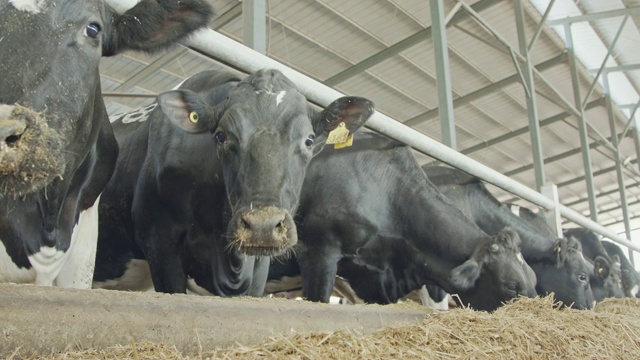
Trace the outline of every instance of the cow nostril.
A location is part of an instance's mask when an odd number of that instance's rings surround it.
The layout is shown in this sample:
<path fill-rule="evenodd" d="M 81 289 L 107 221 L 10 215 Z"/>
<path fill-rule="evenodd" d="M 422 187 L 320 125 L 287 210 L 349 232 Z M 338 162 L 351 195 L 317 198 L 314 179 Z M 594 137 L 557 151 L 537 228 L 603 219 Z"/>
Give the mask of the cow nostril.
<path fill-rule="evenodd" d="M 19 139 L 20 139 L 21 135 L 10 135 L 5 139 L 5 143 L 10 146 L 14 145 Z"/>

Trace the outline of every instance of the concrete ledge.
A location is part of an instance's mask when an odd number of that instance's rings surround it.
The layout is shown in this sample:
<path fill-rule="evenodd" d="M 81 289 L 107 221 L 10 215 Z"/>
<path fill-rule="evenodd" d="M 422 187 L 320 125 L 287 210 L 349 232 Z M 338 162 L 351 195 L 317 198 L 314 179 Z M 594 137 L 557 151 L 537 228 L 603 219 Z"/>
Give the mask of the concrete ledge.
<path fill-rule="evenodd" d="M 276 334 L 289 333 L 323 332 L 352 329 L 366 334 L 387 326 L 403 323 L 420 323 L 429 311 L 416 306 L 331 305 L 281 299 L 227 298 L 128 292 L 104 290 L 76 290 L 24 285 L 0 284 L 0 357 L 10 356 L 19 346 L 21 353 L 30 352 L 47 353 L 72 349 L 101 349 L 115 345 L 144 340 L 172 345 L 185 354 L 197 354 L 201 346 L 206 350 L 238 343 L 249 345 L 259 343 Z"/>

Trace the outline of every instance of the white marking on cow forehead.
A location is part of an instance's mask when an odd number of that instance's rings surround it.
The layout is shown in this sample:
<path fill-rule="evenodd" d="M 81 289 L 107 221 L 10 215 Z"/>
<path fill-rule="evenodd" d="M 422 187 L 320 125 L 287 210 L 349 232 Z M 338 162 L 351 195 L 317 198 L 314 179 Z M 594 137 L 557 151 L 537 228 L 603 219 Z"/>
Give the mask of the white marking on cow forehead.
<path fill-rule="evenodd" d="M 286 94 L 286 91 L 281 91 L 277 94 L 276 99 L 276 106 L 277 106 L 281 103 L 283 99 Z"/>
<path fill-rule="evenodd" d="M 41 12 L 44 0 L 9 0 L 9 4 L 10 3 L 17 9 L 21 11 L 25 11 L 33 14 L 37 14 Z"/>
<path fill-rule="evenodd" d="M 5 282 L 18 283 L 34 283 L 36 276 L 35 270 L 32 268 L 28 269 L 19 267 L 14 264 L 10 256 L 9 256 L 3 243 L 0 240 L 0 282 L 7 283 Z"/>
<path fill-rule="evenodd" d="M 521 253 L 519 251 L 516 255 L 517 260 L 522 264 L 525 264 L 525 261 Z"/>
<path fill-rule="evenodd" d="M 510 208 L 511 212 L 517 216 L 520 216 L 520 206 L 516 205 L 511 205 Z"/>
<path fill-rule="evenodd" d="M 118 14 L 122 14 L 133 7 L 138 3 L 141 1 L 139 0 L 105 0 L 106 3 L 115 10 Z"/>

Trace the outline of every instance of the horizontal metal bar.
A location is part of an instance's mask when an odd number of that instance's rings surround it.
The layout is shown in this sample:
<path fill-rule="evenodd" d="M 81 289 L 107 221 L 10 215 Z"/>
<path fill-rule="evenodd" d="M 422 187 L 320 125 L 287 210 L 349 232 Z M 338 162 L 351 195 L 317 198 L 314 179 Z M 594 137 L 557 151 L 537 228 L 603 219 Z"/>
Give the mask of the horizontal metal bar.
<path fill-rule="evenodd" d="M 583 22 L 587 21 L 591 21 L 615 17 L 640 14 L 640 7 L 630 7 L 625 9 L 618 9 L 614 10 L 588 14 L 577 16 L 555 19 L 549 20 L 548 23 L 551 26 L 562 25 L 570 23 Z"/>

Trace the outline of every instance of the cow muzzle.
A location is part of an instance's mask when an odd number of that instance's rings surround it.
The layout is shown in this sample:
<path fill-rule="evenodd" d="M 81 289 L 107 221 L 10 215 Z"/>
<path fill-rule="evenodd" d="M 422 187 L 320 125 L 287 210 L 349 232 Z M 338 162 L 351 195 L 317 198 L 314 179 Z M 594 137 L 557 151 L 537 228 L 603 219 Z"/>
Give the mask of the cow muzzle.
<path fill-rule="evenodd" d="M 26 129 L 27 127 L 27 120 L 23 117 L 16 118 L 12 116 L 15 106 L 11 105 L 0 105 L 0 163 L 9 168 L 19 160 L 18 158 L 20 154 L 19 152 L 15 151 L 15 146 Z"/>
<path fill-rule="evenodd" d="M 231 221 L 234 226 L 231 227 L 232 240 L 231 245 L 239 251 L 248 255 L 265 256 L 269 256 L 278 255 L 293 245 L 297 242 L 297 233 L 295 224 L 289 212 L 283 209 L 273 206 L 266 206 L 249 209 L 239 210 Z"/>
<path fill-rule="evenodd" d="M 0 197 L 6 195 L 21 196 L 43 187 L 55 177 L 61 177 L 64 170 L 64 164 L 62 144 L 62 138 L 58 132 L 51 129 L 43 115 L 31 109 L 18 105 L 0 105 Z"/>

